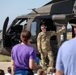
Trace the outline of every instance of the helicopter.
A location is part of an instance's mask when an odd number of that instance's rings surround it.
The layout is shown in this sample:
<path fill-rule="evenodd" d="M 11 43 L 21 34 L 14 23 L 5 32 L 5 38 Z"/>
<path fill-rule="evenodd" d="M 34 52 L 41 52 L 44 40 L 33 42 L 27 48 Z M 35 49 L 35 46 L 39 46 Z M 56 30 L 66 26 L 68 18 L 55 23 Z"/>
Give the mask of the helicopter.
<path fill-rule="evenodd" d="M 55 50 L 58 50 L 58 48 L 63 41 L 67 40 L 67 36 L 66 38 L 67 32 L 67 26 L 68 22 L 71 24 L 75 24 L 76 20 L 76 14 L 75 16 L 76 10 L 76 1 L 74 0 L 53 0 L 45 4 L 41 7 L 40 8 L 36 8 L 32 9 L 32 12 L 24 15 L 18 16 L 14 19 L 9 27 L 8 28 L 9 17 L 6 18 L 4 23 L 2 33 L 2 37 L 0 49 L 0 54 L 6 55 L 10 56 L 11 54 L 11 50 L 13 46 L 19 43 L 20 43 L 20 34 L 23 29 L 26 29 L 30 31 L 32 35 L 32 40 L 30 41 L 30 45 L 34 47 L 36 51 L 37 54 L 39 54 L 37 48 L 37 37 L 39 32 L 41 31 L 40 26 L 43 22 L 44 22 L 47 27 L 47 31 L 56 31 L 60 29 L 63 25 L 66 27 L 65 31 L 62 32 L 62 34 L 56 36 L 52 36 L 50 39 L 53 52 L 55 53 Z M 74 37 L 73 26 L 72 28 L 72 37 Z M 61 40 L 60 35 L 63 35 L 63 40 Z"/>

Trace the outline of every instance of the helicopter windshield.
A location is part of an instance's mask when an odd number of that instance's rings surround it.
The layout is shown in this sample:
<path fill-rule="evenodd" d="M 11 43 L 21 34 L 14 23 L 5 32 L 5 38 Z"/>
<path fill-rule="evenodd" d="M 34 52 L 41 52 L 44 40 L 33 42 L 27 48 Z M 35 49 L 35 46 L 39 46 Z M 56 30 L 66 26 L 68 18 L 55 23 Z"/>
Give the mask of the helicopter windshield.
<path fill-rule="evenodd" d="M 23 25 L 21 26 L 27 25 L 27 19 L 18 19 L 15 24 L 16 25 Z"/>

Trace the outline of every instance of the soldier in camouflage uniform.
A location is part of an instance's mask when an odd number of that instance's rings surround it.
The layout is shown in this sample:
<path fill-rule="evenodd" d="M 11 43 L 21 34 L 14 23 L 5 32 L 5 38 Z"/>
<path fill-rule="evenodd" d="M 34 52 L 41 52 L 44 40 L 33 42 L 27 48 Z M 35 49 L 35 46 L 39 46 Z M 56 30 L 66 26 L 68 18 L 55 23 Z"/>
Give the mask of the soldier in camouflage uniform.
<path fill-rule="evenodd" d="M 65 28 L 66 27 L 62 27 L 62 29 L 60 29 L 60 30 L 56 32 L 52 31 L 46 31 L 46 27 L 43 23 L 43 25 L 41 25 L 41 30 L 43 31 L 39 33 L 37 39 L 37 44 L 38 50 L 41 55 L 42 67 L 42 68 L 46 69 L 46 57 L 48 57 L 49 61 L 49 67 L 53 67 L 54 59 L 53 60 L 53 55 L 50 44 L 50 37 L 54 35 L 56 35 L 63 31 Z"/>

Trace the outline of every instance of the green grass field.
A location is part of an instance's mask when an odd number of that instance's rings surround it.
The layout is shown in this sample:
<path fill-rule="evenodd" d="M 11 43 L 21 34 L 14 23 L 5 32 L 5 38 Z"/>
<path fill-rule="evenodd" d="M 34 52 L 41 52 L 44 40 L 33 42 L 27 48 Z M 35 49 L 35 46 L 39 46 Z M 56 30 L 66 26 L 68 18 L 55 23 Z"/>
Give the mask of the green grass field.
<path fill-rule="evenodd" d="M 9 56 L 1 55 L 0 53 L 0 62 L 10 62 L 10 57 Z"/>

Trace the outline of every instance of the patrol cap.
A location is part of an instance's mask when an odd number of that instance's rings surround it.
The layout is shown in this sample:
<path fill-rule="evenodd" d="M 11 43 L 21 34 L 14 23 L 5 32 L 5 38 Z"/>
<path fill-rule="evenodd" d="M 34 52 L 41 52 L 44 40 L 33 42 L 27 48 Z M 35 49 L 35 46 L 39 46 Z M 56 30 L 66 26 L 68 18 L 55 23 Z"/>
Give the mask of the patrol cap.
<path fill-rule="evenodd" d="M 41 21 L 40 23 L 40 27 L 42 25 L 45 25 L 45 21 Z"/>
<path fill-rule="evenodd" d="M 47 28 L 47 27 L 44 22 L 41 24 L 41 27 L 44 26 Z"/>

